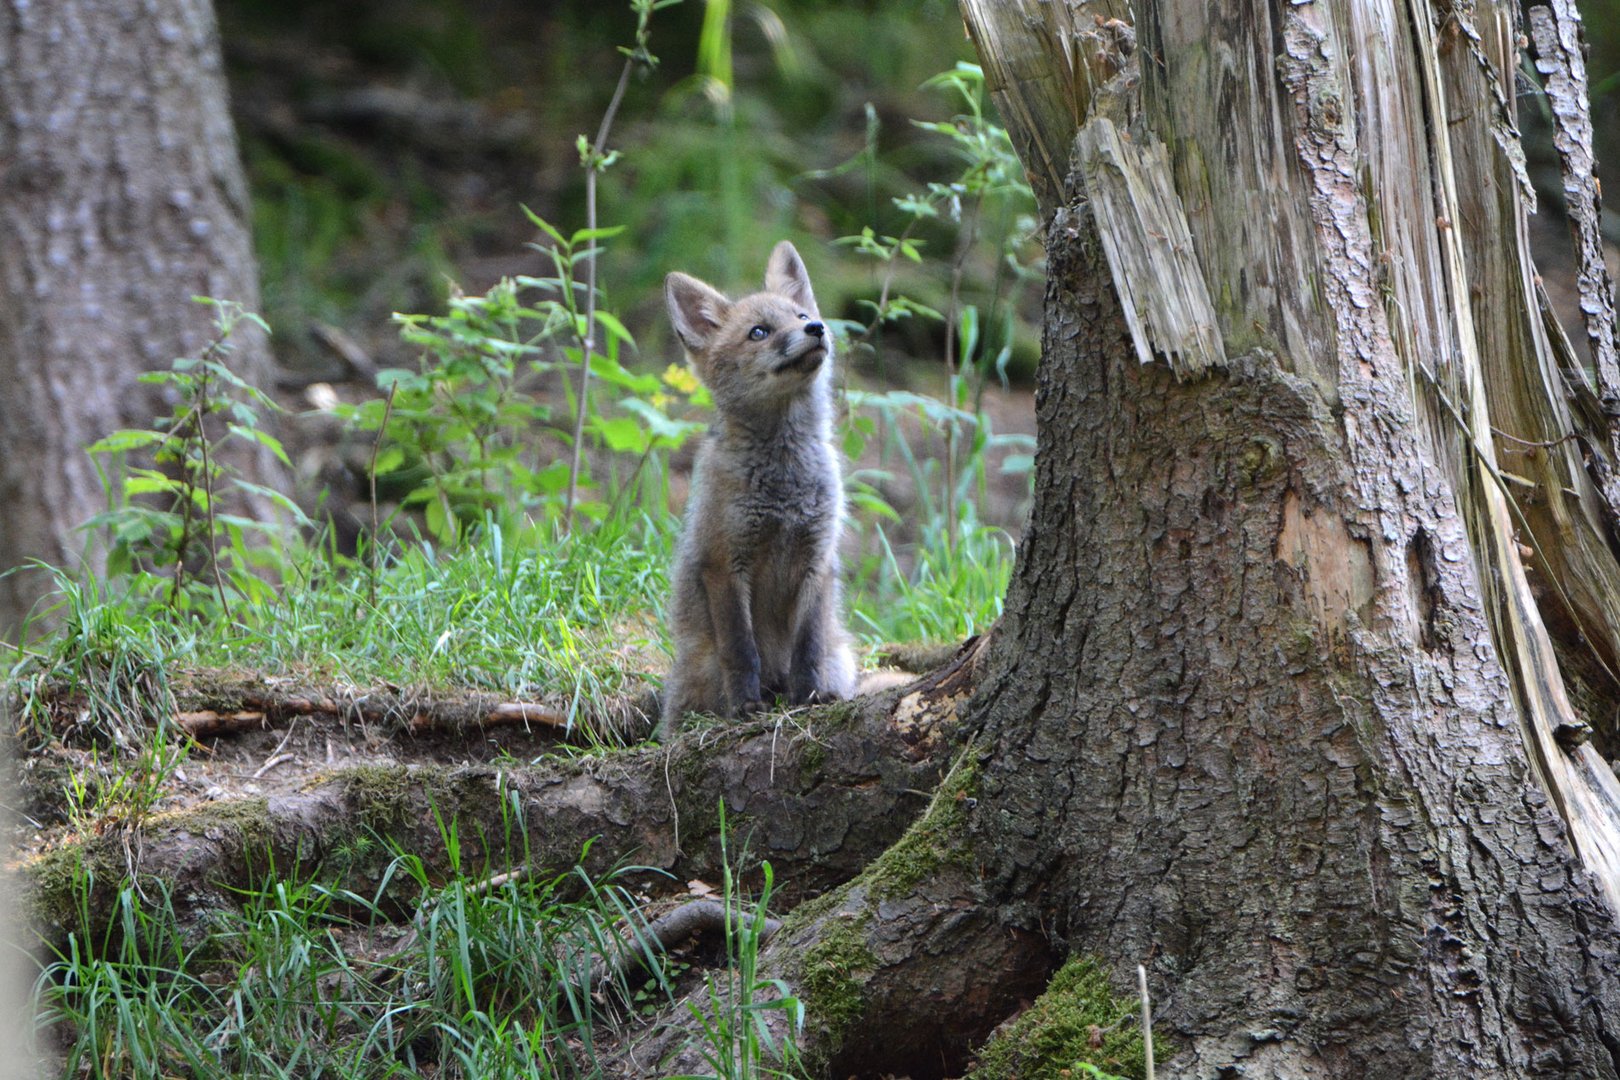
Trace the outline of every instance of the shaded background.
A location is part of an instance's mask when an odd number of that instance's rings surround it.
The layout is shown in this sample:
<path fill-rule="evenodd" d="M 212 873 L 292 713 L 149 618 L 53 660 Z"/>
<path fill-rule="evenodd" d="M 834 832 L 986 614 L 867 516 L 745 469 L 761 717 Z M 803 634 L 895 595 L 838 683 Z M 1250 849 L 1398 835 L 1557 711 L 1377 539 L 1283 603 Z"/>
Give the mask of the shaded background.
<path fill-rule="evenodd" d="M 388 318 L 392 312 L 441 311 L 449 286 L 480 293 L 501 276 L 542 270 L 520 203 L 567 229 L 584 224 L 583 176 L 573 141 L 597 130 L 634 24 L 628 5 L 528 0 L 390 0 L 334 5 L 305 0 L 218 0 L 238 133 L 252 189 L 264 308 L 290 391 L 316 381 L 336 384 L 350 397 L 370 391 L 372 368 L 414 364 Z M 906 218 L 890 200 L 952 176 L 961 166 L 948 142 L 911 121 L 949 119 L 957 104 L 923 81 L 974 55 L 953 4 L 940 0 L 746 2 L 730 6 L 733 76 L 727 97 L 699 72 L 700 37 L 708 3 L 686 0 L 653 18 L 651 48 L 661 63 L 632 80 L 609 145 L 624 153 L 602 181 L 601 220 L 626 227 L 604 257 L 601 285 L 640 343 L 640 366 L 656 369 L 680 359 L 662 320 L 659 282 L 677 267 L 729 288 L 752 287 L 766 250 L 785 235 L 804 251 L 826 313 L 863 321 L 882 287 L 880 266 L 830 242 L 866 227 L 898 233 Z M 947 220 L 919 231 L 926 260 L 903 268 L 896 287 L 943 310 L 954 256 L 963 244 L 964 300 L 989 305 L 1004 297 L 1018 312 L 1006 396 L 992 396 L 986 409 L 1009 430 L 1032 430 L 1026 385 L 1038 354 L 1039 283 L 1009 283 L 999 259 L 1003 236 L 1029 235 L 1029 221 L 985 222 L 970 245 Z M 1527 63 L 1518 88 L 1534 178 L 1544 199 L 1534 230 L 1550 292 L 1577 332 L 1557 169 L 1533 70 Z M 943 324 L 911 318 L 881 328 L 844 360 L 859 380 L 942 391 Z M 1620 150 L 1620 0 L 1584 0 L 1600 168 L 1611 181 Z M 1021 523 L 1020 477 L 985 510 L 987 519 L 1014 529 Z M 304 479 L 320 474 L 320 461 L 305 459 Z"/>

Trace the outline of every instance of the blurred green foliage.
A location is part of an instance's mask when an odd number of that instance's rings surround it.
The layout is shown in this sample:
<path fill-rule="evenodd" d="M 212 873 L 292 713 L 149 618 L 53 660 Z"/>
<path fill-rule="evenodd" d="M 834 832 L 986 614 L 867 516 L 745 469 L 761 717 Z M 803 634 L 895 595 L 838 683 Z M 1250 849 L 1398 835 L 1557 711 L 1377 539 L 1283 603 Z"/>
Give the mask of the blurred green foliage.
<path fill-rule="evenodd" d="M 444 0 L 381 0 L 363 5 L 329 5 L 306 0 L 220 0 L 219 9 L 244 153 L 253 189 L 266 318 L 277 328 L 283 359 L 317 370 L 328 361 L 308 331 L 317 322 L 338 324 L 384 355 L 398 348 L 381 331 L 393 310 L 430 310 L 443 301 L 447 277 L 471 292 L 485 290 L 500 276 L 534 271 L 518 203 L 528 204 L 549 221 L 583 222 L 583 185 L 573 148 L 577 135 L 594 132 L 635 21 L 628 4 Z M 789 0 L 737 3 L 690 0 L 657 14 L 653 32 L 660 65 L 629 86 L 613 141 L 625 158 L 602 177 L 604 216 L 627 230 L 602 267 L 608 298 L 655 357 L 669 357 L 656 286 L 675 267 L 733 288 L 748 284 L 765 250 L 786 236 L 803 250 L 827 313 L 855 316 L 882 288 L 877 269 L 832 253 L 826 242 L 866 227 L 897 234 L 908 221 L 892 200 L 959 171 L 952 148 L 911 121 L 949 121 L 958 103 L 923 84 L 972 54 L 953 5 L 938 0 L 850 3 Z M 941 310 L 950 289 L 948 264 L 906 267 L 905 292 Z M 942 348 L 943 328 L 910 327 L 891 343 L 934 356 Z M 939 220 L 916 233 L 930 252 L 949 253 L 956 241 L 955 223 Z M 968 291 L 992 289 L 994 252 L 968 263 Z M 1019 355 L 1027 367 L 1035 337 L 1026 321 Z"/>

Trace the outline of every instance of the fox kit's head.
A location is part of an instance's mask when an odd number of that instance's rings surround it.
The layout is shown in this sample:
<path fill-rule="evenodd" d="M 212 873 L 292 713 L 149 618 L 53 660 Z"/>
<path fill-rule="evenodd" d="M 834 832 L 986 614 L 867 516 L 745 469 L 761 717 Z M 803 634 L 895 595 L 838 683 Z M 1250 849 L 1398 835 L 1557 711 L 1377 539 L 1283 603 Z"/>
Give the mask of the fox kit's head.
<path fill-rule="evenodd" d="M 670 273 L 666 280 L 666 302 L 675 331 L 721 411 L 763 407 L 793 400 L 814 388 L 831 355 L 831 337 L 820 318 L 804 263 L 791 243 L 782 240 L 769 256 L 764 291 L 731 301 L 710 286 L 681 272 Z"/>

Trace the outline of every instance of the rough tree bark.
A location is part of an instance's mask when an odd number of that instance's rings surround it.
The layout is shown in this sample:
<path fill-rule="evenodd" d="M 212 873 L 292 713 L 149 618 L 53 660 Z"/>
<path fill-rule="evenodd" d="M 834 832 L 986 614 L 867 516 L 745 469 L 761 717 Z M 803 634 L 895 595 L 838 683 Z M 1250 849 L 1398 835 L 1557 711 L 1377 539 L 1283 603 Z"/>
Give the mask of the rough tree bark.
<path fill-rule="evenodd" d="M 86 548 L 75 527 L 105 506 L 101 485 L 83 447 L 118 427 L 145 423 L 167 409 L 135 376 L 197 352 L 212 338 L 211 313 L 189 299 L 198 294 L 258 306 L 258 286 L 250 239 L 248 198 L 230 120 L 214 16 L 208 0 L 56 0 L 0 4 L 0 386 L 0 571 L 34 558 L 71 566 Z M 41 574 L 15 574 L 0 581 L 0 637 L 14 629 L 43 589 Z M 258 385 L 269 385 L 267 344 L 247 332 L 238 341 L 232 365 Z M 277 485 L 274 459 L 259 454 L 239 463 L 250 479 Z"/>

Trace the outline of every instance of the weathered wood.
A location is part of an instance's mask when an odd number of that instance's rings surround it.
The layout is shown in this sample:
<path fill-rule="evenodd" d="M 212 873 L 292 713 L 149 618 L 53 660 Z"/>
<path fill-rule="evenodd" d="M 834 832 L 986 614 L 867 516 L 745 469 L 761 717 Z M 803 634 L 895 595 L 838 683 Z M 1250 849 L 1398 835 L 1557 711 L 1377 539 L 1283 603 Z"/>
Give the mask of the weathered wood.
<path fill-rule="evenodd" d="M 1575 246 L 1578 290 L 1585 331 L 1595 367 L 1599 398 L 1610 418 L 1620 418 L 1620 355 L 1613 283 L 1606 267 L 1601 229 L 1601 202 L 1596 185 L 1593 136 L 1579 12 L 1572 0 L 1551 0 L 1550 4 L 1530 6 L 1528 15 L 1537 69 L 1544 77 L 1546 94 L 1554 122 L 1554 142 L 1562 167 L 1566 210 Z"/>
<path fill-rule="evenodd" d="M 1224 365 L 1225 354 L 1215 314 L 1163 146 L 1151 137 L 1141 144 L 1124 140 L 1115 124 L 1106 117 L 1095 117 L 1082 128 L 1077 139 L 1077 158 L 1121 303 L 1141 363 L 1151 363 L 1157 354 L 1164 357 L 1180 378 L 1195 377 L 1211 365 Z"/>
<path fill-rule="evenodd" d="M 1134 45 L 1128 0 L 962 0 L 959 8 L 980 55 L 991 97 L 1005 122 L 1044 216 L 1063 204 L 1075 134 L 1088 115 L 1097 89 L 1119 73 Z"/>

